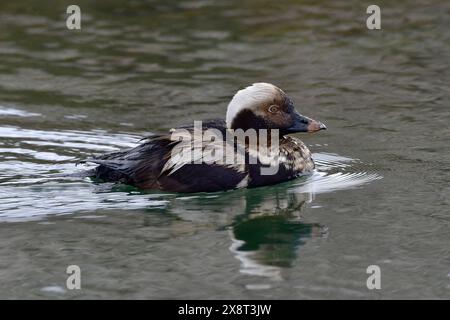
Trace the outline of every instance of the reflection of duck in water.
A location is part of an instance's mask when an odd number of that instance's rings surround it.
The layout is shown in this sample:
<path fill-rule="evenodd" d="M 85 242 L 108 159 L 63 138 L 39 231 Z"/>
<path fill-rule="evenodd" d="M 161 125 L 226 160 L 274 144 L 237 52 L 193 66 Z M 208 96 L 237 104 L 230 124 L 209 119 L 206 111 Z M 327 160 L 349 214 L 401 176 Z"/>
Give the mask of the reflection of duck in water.
<path fill-rule="evenodd" d="M 298 181 L 267 187 L 252 189 L 236 190 L 231 192 L 211 194 L 201 194 L 185 196 L 175 195 L 170 201 L 167 207 L 158 209 L 167 220 L 171 217 L 171 231 L 173 235 L 192 234 L 211 229 L 222 231 L 227 230 L 231 241 L 229 248 L 235 257 L 241 262 L 240 271 L 245 274 L 265 276 L 271 279 L 280 279 L 282 270 L 293 265 L 299 253 L 299 248 L 312 238 L 320 238 L 326 236 L 326 228 L 317 223 L 305 222 L 301 214 L 304 210 L 305 204 L 312 202 L 312 195 L 308 193 L 297 193 L 292 191 Z M 304 178 L 303 183 L 309 180 Z"/>
<path fill-rule="evenodd" d="M 307 201 L 307 195 L 290 193 L 276 193 L 275 196 L 266 197 L 262 194 L 249 195 L 245 214 L 237 217 L 231 227 L 232 244 L 230 249 L 242 263 L 241 272 L 246 274 L 264 276 L 274 279 L 281 279 L 281 268 L 291 267 L 297 256 L 297 251 L 300 246 L 305 244 L 309 238 L 323 237 L 326 233 L 326 228 L 316 223 L 303 223 L 299 212 Z"/>
<path fill-rule="evenodd" d="M 299 248 L 312 238 L 320 238 L 326 236 L 326 228 L 317 223 L 306 222 L 301 214 L 304 210 L 305 204 L 312 201 L 312 194 L 292 192 L 299 180 L 278 185 L 254 189 L 235 190 L 231 192 L 211 194 L 199 194 L 186 196 L 174 195 L 167 207 L 159 209 L 165 218 L 171 216 L 176 223 L 171 224 L 171 229 L 174 234 L 193 234 L 203 230 L 227 230 L 231 241 L 229 248 L 233 254 L 241 263 L 240 272 L 245 274 L 263 276 L 272 279 L 281 279 L 281 271 L 293 265 L 299 253 Z M 306 177 L 303 182 L 309 181 Z"/>

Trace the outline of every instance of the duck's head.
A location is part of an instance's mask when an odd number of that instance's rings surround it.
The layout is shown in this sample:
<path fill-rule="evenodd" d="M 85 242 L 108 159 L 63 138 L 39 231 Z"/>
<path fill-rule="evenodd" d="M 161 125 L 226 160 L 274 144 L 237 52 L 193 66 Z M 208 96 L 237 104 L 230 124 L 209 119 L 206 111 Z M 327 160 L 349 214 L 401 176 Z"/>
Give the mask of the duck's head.
<path fill-rule="evenodd" d="M 229 129 L 243 129 L 241 130 L 253 129 L 257 130 L 262 129 L 276 129 L 280 130 L 280 135 L 299 132 L 315 132 L 327 128 L 323 123 L 304 116 L 297 112 L 291 99 L 279 88 L 269 83 L 256 83 L 248 87 L 237 92 L 229 103 L 226 116 L 226 124 Z"/>

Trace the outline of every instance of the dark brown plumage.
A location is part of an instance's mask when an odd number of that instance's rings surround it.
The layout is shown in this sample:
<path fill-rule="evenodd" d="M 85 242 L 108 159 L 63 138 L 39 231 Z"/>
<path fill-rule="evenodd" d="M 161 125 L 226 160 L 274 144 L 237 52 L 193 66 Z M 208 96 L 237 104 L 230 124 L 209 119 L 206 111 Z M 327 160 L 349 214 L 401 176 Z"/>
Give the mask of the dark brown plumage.
<path fill-rule="evenodd" d="M 193 160 L 203 160 L 196 164 L 183 158 L 183 147 L 190 152 L 195 146 L 191 141 L 187 143 L 173 138 L 178 133 L 186 135 L 192 134 L 195 130 L 193 126 L 186 126 L 175 129 L 166 134 L 156 135 L 144 139 L 142 143 L 134 148 L 98 156 L 85 160 L 99 165 L 94 171 L 93 177 L 106 181 L 120 182 L 144 189 L 155 189 L 176 192 L 211 192 L 246 187 L 255 187 L 273 184 L 292 179 L 302 174 L 311 172 L 315 167 L 310 152 L 300 139 L 285 135 L 292 132 L 317 131 L 326 128 L 323 124 L 300 115 L 296 112 L 292 102 L 281 90 L 270 84 L 256 84 L 238 92 L 228 106 L 227 121 L 214 120 L 203 123 L 202 132 L 213 129 L 225 138 L 203 142 L 203 151 L 213 146 L 231 144 L 225 137 L 233 129 L 269 129 L 269 141 L 273 140 L 275 129 L 282 133 L 278 138 L 279 147 L 278 162 L 260 152 L 260 138 L 259 134 L 257 149 L 246 140 L 238 142 L 237 146 L 245 156 L 245 163 L 227 163 L 223 154 L 223 160 L 212 163 L 206 162 L 204 154 Z M 275 169 L 269 175 L 261 173 L 263 168 Z"/>

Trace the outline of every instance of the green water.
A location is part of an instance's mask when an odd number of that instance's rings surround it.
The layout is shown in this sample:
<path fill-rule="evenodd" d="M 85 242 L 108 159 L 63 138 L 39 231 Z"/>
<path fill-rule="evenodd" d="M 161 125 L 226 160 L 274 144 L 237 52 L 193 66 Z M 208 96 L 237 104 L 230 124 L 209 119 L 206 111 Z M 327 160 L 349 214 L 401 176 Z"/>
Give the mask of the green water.
<path fill-rule="evenodd" d="M 0 3 L 0 244 L 0 298 L 90 299 L 143 298 L 266 298 L 279 299 L 320 298 L 380 299 L 401 298 L 450 298 L 449 121 L 450 2 L 444 0 L 381 2 L 382 30 L 368 30 L 365 25 L 367 4 L 356 1 L 225 1 L 76 1 L 82 12 L 82 30 L 67 30 L 65 10 L 73 1 L 17 1 Z M 292 97 L 299 111 L 326 123 L 328 131 L 300 136 L 314 153 L 318 171 L 313 176 L 270 187 L 219 193 L 186 195 L 149 192 L 64 176 L 85 169 L 74 164 L 91 155 L 135 145 L 142 136 L 196 120 L 224 117 L 227 103 L 237 89 L 259 81 L 275 83 Z M 81 290 L 67 290 L 65 270 L 70 264 L 81 267 Z M 366 285 L 368 265 L 378 265 L 381 270 L 381 290 L 369 290 Z"/>

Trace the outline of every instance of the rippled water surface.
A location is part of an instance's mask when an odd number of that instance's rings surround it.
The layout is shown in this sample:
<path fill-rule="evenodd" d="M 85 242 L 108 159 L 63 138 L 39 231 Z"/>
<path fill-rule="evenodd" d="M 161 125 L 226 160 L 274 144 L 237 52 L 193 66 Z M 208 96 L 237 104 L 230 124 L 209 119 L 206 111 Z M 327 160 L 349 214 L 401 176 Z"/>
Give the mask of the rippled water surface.
<path fill-rule="evenodd" d="M 82 10 L 82 30 L 70 31 L 65 28 L 65 10 L 72 1 L 24 1 L 0 2 L 0 243 L 0 298 L 262 298 L 285 299 L 312 298 L 450 298 L 450 147 L 450 67 L 450 2 L 442 0 L 379 2 L 382 12 L 382 31 L 369 31 L 365 26 L 367 5 L 357 1 L 247 1 L 212 2 L 208 1 L 77 1 Z M 131 187 L 97 183 L 74 175 L 87 167 L 74 165 L 88 156 L 136 145 L 142 136 L 196 120 L 224 117 L 227 103 L 236 90 L 256 81 L 272 82 L 287 91 L 301 112 L 327 123 L 329 131 L 300 136 L 313 152 L 317 167 L 315 174 L 275 186 L 210 194 L 177 194 L 141 191 Z M 66 266 L 76 264 L 82 269 L 82 290 L 71 291 L 66 288 Z M 382 275 L 382 290 L 367 290 L 368 265 L 379 265 Z"/>

